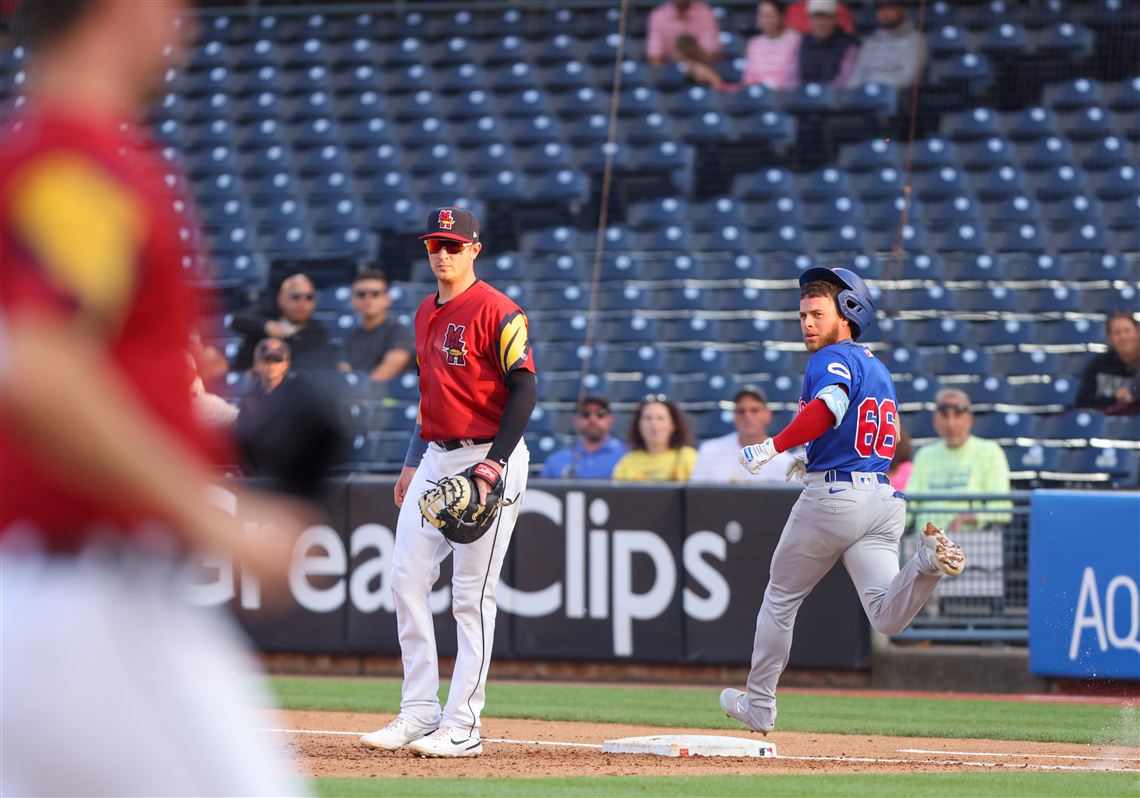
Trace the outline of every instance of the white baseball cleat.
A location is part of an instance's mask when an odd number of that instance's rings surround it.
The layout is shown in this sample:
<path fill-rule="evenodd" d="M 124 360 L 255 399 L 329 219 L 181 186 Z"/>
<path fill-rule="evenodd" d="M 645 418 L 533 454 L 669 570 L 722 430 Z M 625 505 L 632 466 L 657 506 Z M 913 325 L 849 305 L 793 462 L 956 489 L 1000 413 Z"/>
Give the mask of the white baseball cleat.
<path fill-rule="evenodd" d="M 769 710 L 753 706 L 749 703 L 746 693 L 732 688 L 725 688 L 720 695 L 720 706 L 726 715 L 735 719 L 754 731 L 766 735 L 773 730 L 777 713 L 774 706 Z"/>
<path fill-rule="evenodd" d="M 943 573 L 950 576 L 957 576 L 963 571 L 965 562 L 964 552 L 961 546 L 952 541 L 939 529 L 932 524 L 928 522 L 923 530 L 923 544 L 928 554 L 927 559 Z"/>
<path fill-rule="evenodd" d="M 472 733 L 468 730 L 451 727 L 441 727 L 437 731 L 410 744 L 407 748 L 416 755 L 426 757 L 472 757 L 479 756 L 483 750 L 481 740 L 478 733 Z"/>
<path fill-rule="evenodd" d="M 362 735 L 359 739 L 360 744 L 364 747 L 369 749 L 394 751 L 412 742 L 431 734 L 437 730 L 438 726 L 425 726 L 402 716 L 398 716 L 383 728 L 371 733 Z"/>

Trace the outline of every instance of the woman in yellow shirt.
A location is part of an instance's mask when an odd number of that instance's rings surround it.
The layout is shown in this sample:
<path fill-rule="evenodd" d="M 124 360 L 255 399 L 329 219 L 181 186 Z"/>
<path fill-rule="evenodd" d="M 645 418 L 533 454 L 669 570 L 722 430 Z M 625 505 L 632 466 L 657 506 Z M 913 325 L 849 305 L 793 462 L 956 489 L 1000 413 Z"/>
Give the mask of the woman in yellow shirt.
<path fill-rule="evenodd" d="M 631 450 L 619 460 L 613 472 L 613 479 L 619 481 L 687 481 L 697 456 L 688 422 L 682 410 L 673 402 L 662 398 L 644 400 L 635 411 L 629 434 Z"/>

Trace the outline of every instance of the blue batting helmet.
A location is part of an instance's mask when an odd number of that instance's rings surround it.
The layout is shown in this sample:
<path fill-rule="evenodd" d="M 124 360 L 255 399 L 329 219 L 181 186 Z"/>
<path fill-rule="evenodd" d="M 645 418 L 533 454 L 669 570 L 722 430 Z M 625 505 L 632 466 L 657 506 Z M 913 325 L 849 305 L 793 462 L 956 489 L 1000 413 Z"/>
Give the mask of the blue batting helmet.
<path fill-rule="evenodd" d="M 814 267 L 804 271 L 799 278 L 800 287 L 814 281 L 825 281 L 837 285 L 841 289 L 836 297 L 840 314 L 850 322 L 852 329 L 852 337 L 856 339 L 872 325 L 875 319 L 875 311 L 873 299 L 869 288 L 863 279 L 849 269 L 839 268 Z"/>

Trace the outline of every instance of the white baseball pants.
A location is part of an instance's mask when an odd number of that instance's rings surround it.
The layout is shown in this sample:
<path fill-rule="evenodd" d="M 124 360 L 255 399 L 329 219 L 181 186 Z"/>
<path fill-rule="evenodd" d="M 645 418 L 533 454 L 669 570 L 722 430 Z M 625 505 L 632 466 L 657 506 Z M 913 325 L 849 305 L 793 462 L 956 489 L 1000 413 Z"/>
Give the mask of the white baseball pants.
<path fill-rule="evenodd" d="M 283 753 L 280 738 L 257 729 L 280 724 L 264 709 L 271 705 L 257 664 L 231 618 L 219 610 L 191 607 L 178 596 L 180 570 L 174 560 L 138 552 L 107 552 L 96 546 L 81 554 L 61 558 L 8 544 L 0 547 L 0 689 L 3 705 L 0 721 L 0 795 L 177 796 L 306 795 L 306 786 L 293 775 L 299 769 Z"/>
<path fill-rule="evenodd" d="M 497 609 L 495 595 L 500 573 L 520 509 L 529 467 L 529 451 L 521 441 L 510 457 L 504 473 L 504 497 L 516 502 L 500 508 L 495 524 L 482 538 L 469 544 L 453 544 L 422 518 L 417 498 L 436 481 L 462 471 L 486 458 L 490 443 L 447 451 L 431 443 L 411 482 L 399 514 L 390 583 L 395 606 L 404 673 L 400 714 L 422 725 L 462 728 L 478 734 L 494 634 Z M 429 597 L 443 560 L 453 553 L 452 608 L 458 631 L 458 651 L 446 706 L 441 710 L 439 698 L 439 663 Z"/>
<path fill-rule="evenodd" d="M 770 578 L 757 619 L 747 691 L 751 705 L 762 710 L 774 708 L 777 682 L 788 661 L 796 615 L 803 600 L 841 557 L 873 628 L 887 635 L 897 634 L 909 624 L 936 588 L 942 574 L 932 573 L 920 550 L 899 568 L 899 542 L 905 526 L 905 500 L 891 486 L 879 483 L 875 477 L 855 473 L 853 483 L 823 481 L 824 473 L 813 473 L 806 476 L 804 489 L 789 515 L 771 562 Z"/>

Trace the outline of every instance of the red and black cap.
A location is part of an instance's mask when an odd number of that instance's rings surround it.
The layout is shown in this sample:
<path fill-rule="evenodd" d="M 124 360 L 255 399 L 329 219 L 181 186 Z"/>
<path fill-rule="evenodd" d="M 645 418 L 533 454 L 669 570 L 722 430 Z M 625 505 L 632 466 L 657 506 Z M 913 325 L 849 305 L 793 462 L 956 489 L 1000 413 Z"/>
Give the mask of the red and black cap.
<path fill-rule="evenodd" d="M 479 222 L 475 214 L 468 210 L 456 207 L 442 207 L 434 210 L 429 214 L 427 222 L 427 232 L 419 239 L 444 239 L 467 243 L 479 242 Z"/>

